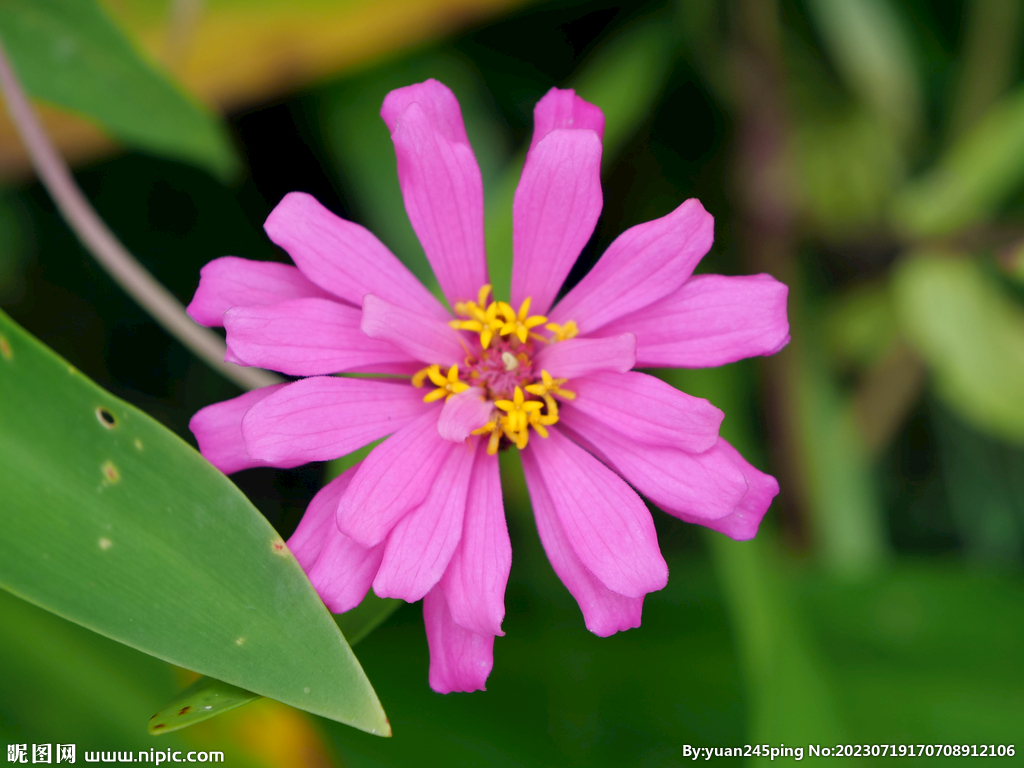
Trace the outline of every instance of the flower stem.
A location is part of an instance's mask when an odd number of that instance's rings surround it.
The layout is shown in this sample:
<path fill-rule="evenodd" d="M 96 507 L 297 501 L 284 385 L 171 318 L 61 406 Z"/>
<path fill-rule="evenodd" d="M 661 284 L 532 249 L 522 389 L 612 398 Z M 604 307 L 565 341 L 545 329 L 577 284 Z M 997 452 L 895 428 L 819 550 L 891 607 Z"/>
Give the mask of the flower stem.
<path fill-rule="evenodd" d="M 20 134 L 39 177 L 66 221 L 83 245 L 118 284 L 171 335 L 222 375 L 244 389 L 250 390 L 280 382 L 280 377 L 266 371 L 224 363 L 225 343 L 217 334 L 195 323 L 186 313 L 180 301 L 140 265 L 99 216 L 81 191 L 67 166 L 39 122 L 0 42 L 0 80 L 9 113 Z"/>

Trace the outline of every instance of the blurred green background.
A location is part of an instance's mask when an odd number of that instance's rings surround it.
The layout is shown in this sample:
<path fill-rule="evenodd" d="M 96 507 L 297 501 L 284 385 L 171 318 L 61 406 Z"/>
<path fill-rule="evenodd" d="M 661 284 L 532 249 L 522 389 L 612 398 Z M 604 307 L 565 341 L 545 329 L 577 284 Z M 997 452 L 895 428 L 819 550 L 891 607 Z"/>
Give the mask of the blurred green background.
<path fill-rule="evenodd" d="M 224 254 L 285 261 L 262 233 L 262 221 L 285 192 L 307 190 L 337 213 L 367 225 L 425 281 L 429 268 L 403 211 L 390 139 L 377 111 L 388 90 L 433 76 L 455 90 L 484 176 L 491 264 L 508 270 L 511 201 L 536 102 L 551 86 L 572 87 L 605 110 L 604 212 L 569 282 L 579 279 L 619 232 L 697 196 L 715 218 L 715 244 L 698 271 L 731 274 L 768 272 L 789 285 L 792 343 L 778 355 L 710 370 L 660 372 L 668 381 L 725 409 L 722 433 L 783 487 L 755 542 L 736 543 L 654 511 L 670 585 L 647 599 L 642 627 L 604 640 L 591 635 L 542 554 L 515 456 L 502 463 L 514 555 L 504 628 L 486 693 L 438 696 L 427 687 L 428 654 L 418 605 L 403 607 L 356 648 L 395 730 L 387 741 L 265 701 L 170 736 L 149 737 L 145 722 L 190 679 L 182 672 L 0 593 L 0 742 L 77 742 L 80 749 L 138 749 L 185 744 L 226 751 L 228 765 L 659 766 L 682 764 L 681 745 L 1014 744 L 1024 751 L 1024 296 L 1024 4 L 1013 0 L 772 0 L 611 2 L 136 2 L 109 0 L 112 18 L 202 98 L 222 110 L 243 170 L 222 176 L 125 144 L 113 146 L 78 119 L 46 114 L 90 201 L 140 261 L 186 303 L 206 262 Z M 11 144 L 0 153 L 0 307 L 84 373 L 191 441 L 186 422 L 197 409 L 240 392 L 167 335 L 115 285 L 80 246 Z M 250 469 L 232 478 L 285 537 L 291 534 L 325 474 L 323 464 L 286 471 Z M 262 58 L 238 77 L 210 62 L 213 48 Z M 332 50 L 327 19 L 339 29 L 368 29 L 350 52 Z"/>

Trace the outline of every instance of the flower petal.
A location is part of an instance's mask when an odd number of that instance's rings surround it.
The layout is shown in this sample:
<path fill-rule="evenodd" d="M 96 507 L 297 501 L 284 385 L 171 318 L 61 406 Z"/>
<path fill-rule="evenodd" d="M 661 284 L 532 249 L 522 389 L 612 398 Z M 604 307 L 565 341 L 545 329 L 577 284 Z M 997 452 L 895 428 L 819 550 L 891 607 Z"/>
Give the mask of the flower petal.
<path fill-rule="evenodd" d="M 294 266 L 271 262 L 254 261 L 226 255 L 207 263 L 200 271 L 200 283 L 192 300 L 186 310 L 191 318 L 202 325 L 213 327 L 222 325 L 222 316 L 229 308 L 237 306 L 264 306 L 288 300 L 302 298 L 333 298 L 330 294 L 313 284 Z"/>
<path fill-rule="evenodd" d="M 511 291 L 512 305 L 518 307 L 528 297 L 532 298 L 531 309 L 534 314 L 544 315 L 550 308 L 569 271 L 592 234 L 603 204 L 600 180 L 601 142 L 597 134 L 589 130 L 556 129 L 552 131 L 529 152 L 514 199 L 513 210 L 513 261 Z"/>
<path fill-rule="evenodd" d="M 657 302 L 602 327 L 599 334 L 608 335 L 629 331 L 637 334 L 637 365 L 643 367 L 675 367 L 692 368 L 715 367 L 749 357 L 775 354 L 790 341 L 786 306 L 788 287 L 766 274 L 731 277 L 710 274 L 693 276 L 676 291 Z"/>
<path fill-rule="evenodd" d="M 504 514 L 497 456 L 478 448 L 469 487 L 461 540 L 453 555 L 441 582 L 452 619 L 461 627 L 482 635 L 502 635 L 501 626 L 505 613 L 504 596 L 511 565 L 512 550 Z"/>
<path fill-rule="evenodd" d="M 527 450 L 534 453 L 539 471 L 566 536 L 583 565 L 611 590 L 627 597 L 637 598 L 664 587 L 668 577 L 667 565 L 661 555 L 651 515 L 642 501 L 621 479 L 553 427 L 548 438 L 531 440 Z"/>
<path fill-rule="evenodd" d="M 553 377 L 571 379 L 603 371 L 623 373 L 633 368 L 635 364 L 635 337 L 627 333 L 616 336 L 598 339 L 578 338 L 552 343 L 545 347 L 534 357 L 534 368 L 548 371 Z"/>
<path fill-rule="evenodd" d="M 303 568 L 320 597 L 332 613 L 343 613 L 357 606 L 364 598 L 378 569 L 384 550 L 382 545 L 371 548 L 362 547 L 337 529 L 335 518 L 339 499 L 348 486 L 357 469 L 357 464 L 323 487 L 311 501 L 296 531 L 288 541 L 289 547 Z"/>
<path fill-rule="evenodd" d="M 431 688 L 437 693 L 468 692 L 485 689 L 485 684 L 493 666 L 493 654 L 494 636 L 479 635 L 461 627 L 452 620 L 442 589 L 438 585 L 425 598 L 423 604 L 424 622 L 430 655 L 429 682 Z"/>
<path fill-rule="evenodd" d="M 590 129 L 603 141 L 605 122 L 604 114 L 599 108 L 576 95 L 574 89 L 560 89 L 552 87 L 537 103 L 534 110 L 534 129 L 529 152 L 551 131 L 561 128 Z"/>
<path fill-rule="evenodd" d="M 732 462 L 743 474 L 749 486 L 748 491 L 730 515 L 712 520 L 703 519 L 664 506 L 665 511 L 687 522 L 699 524 L 722 533 L 736 540 L 748 540 L 754 538 L 762 519 L 780 489 L 775 478 L 759 471 L 751 465 L 726 441 L 720 438 L 716 449 Z"/>
<path fill-rule="evenodd" d="M 606 637 L 620 631 L 640 626 L 643 601 L 643 597 L 631 598 L 625 597 L 610 590 L 581 563 L 565 534 L 532 452 L 528 450 L 520 453 L 541 542 L 556 574 L 577 601 L 583 614 L 587 629 L 599 636 Z"/>
<path fill-rule="evenodd" d="M 361 329 L 370 338 L 386 341 L 405 352 L 415 359 L 428 363 L 449 366 L 461 363 L 466 355 L 459 333 L 442 321 L 423 316 L 407 308 L 394 305 L 372 294 L 364 296 Z"/>
<path fill-rule="evenodd" d="M 645 307 L 677 290 L 690 276 L 695 266 L 709 249 L 713 239 L 713 219 L 696 199 L 689 199 L 665 217 L 632 227 L 617 238 L 589 273 L 564 297 L 550 314 L 552 322 L 562 324 L 574 319 L 581 334 L 588 334 L 625 315 Z"/>
<path fill-rule="evenodd" d="M 461 450 L 452 443 L 442 439 L 437 430 L 437 409 L 434 408 L 402 428 L 370 452 L 339 503 L 337 521 L 339 529 L 365 546 L 373 546 L 382 542 L 398 521 L 427 497 L 441 467 L 452 449 Z"/>
<path fill-rule="evenodd" d="M 391 91 L 384 100 L 381 115 L 391 132 L 396 154 L 398 175 L 408 216 L 445 295 L 451 304 L 475 298 L 481 286 L 488 282 L 483 229 L 483 191 L 480 170 L 466 136 L 460 108 L 455 97 L 447 87 L 434 80 Z"/>
<path fill-rule="evenodd" d="M 371 233 L 361 226 L 336 216 L 309 194 L 294 191 L 286 195 L 270 214 L 264 227 L 271 240 L 288 252 L 304 275 L 314 283 L 356 306 L 361 306 L 364 294 L 372 293 L 412 310 L 440 319 L 448 318 L 446 310 L 399 260 Z"/>
<path fill-rule="evenodd" d="M 409 384 L 362 379 L 329 377 L 312 377 L 289 384 L 249 409 L 242 421 L 242 432 L 249 455 L 257 460 L 277 464 L 282 461 L 300 463 L 338 458 L 399 429 L 432 408 L 422 401 L 422 395 Z"/>
<path fill-rule="evenodd" d="M 364 547 L 332 526 L 333 530 L 319 558 L 307 575 L 325 605 L 331 613 L 344 613 L 358 606 L 366 596 L 380 565 L 384 546 Z"/>
<path fill-rule="evenodd" d="M 476 445 L 471 449 L 467 446 L 450 450 L 447 459 L 438 472 L 431 488 L 423 502 L 400 519 L 391 531 L 384 546 L 384 558 L 373 584 L 375 593 L 381 597 L 393 597 L 412 602 L 422 599 L 441 578 L 462 536 L 463 522 Z"/>
<path fill-rule="evenodd" d="M 439 434 L 446 440 L 457 443 L 462 443 L 469 437 L 472 431 L 481 427 L 488 422 L 494 409 L 493 404 L 486 400 L 484 390 L 477 387 L 471 388 L 448 398 L 442 409 L 438 424 Z"/>
<path fill-rule="evenodd" d="M 559 426 L 571 431 L 573 437 L 617 472 L 639 491 L 660 507 L 705 520 L 722 518 L 729 515 L 748 491 L 747 483 L 741 471 L 715 447 L 698 455 L 669 447 L 645 445 L 627 437 L 601 422 L 574 409 L 570 403 L 560 409 Z"/>
<path fill-rule="evenodd" d="M 310 502 L 303 516 L 287 544 L 304 571 L 308 572 L 322 552 L 327 540 L 337 529 L 335 520 L 337 505 L 343 492 L 348 486 L 357 468 L 357 464 L 323 486 Z"/>
<path fill-rule="evenodd" d="M 200 410 L 190 419 L 189 428 L 196 437 L 200 452 L 209 462 L 226 474 L 257 466 L 266 466 L 267 462 L 254 459 L 247 453 L 241 426 L 243 417 L 252 406 L 288 385 L 277 384 L 251 391 L 230 400 L 215 403 Z M 275 466 L 284 468 L 299 466 L 304 460 L 278 462 Z"/>
<path fill-rule="evenodd" d="M 715 445 L 724 413 L 705 399 L 693 397 L 650 375 L 632 371 L 624 373 L 599 372 L 574 380 L 571 388 L 578 396 L 570 404 L 573 409 L 600 421 L 641 444 L 674 447 L 693 453 L 704 452 Z"/>
<path fill-rule="evenodd" d="M 235 307 L 227 311 L 224 316 L 228 347 L 234 357 L 248 365 L 275 370 L 292 376 L 312 376 L 359 369 L 364 370 L 415 362 L 410 356 L 388 342 L 369 338 L 360 328 L 362 313 L 360 309 L 340 302 L 316 298 L 289 300 L 265 307 Z"/>

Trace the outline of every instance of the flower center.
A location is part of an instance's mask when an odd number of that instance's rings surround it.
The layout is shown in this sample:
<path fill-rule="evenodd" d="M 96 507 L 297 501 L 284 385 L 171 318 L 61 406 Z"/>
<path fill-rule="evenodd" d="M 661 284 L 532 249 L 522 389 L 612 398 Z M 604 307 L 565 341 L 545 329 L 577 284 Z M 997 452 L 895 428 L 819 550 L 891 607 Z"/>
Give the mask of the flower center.
<path fill-rule="evenodd" d="M 476 338 L 467 344 L 467 354 L 463 366 L 451 366 L 445 374 L 438 365 L 431 365 L 412 376 L 413 386 L 422 387 L 428 378 L 436 387 L 423 398 L 428 402 L 446 399 L 473 386 L 482 389 L 486 400 L 493 405 L 491 419 L 472 434 L 488 435 L 488 453 L 495 454 L 503 440 L 522 449 L 527 446 L 531 428 L 545 439 L 548 435 L 547 427 L 558 422 L 558 406 L 555 396 L 568 400 L 575 399 L 575 393 L 561 388 L 567 379 L 556 379 L 535 365 L 534 356 L 545 345 L 573 338 L 577 333 L 576 323 L 570 321 L 563 325 L 548 323 L 546 317 L 529 314 L 530 298 L 525 299 L 517 313 L 507 302 L 496 301 L 486 302 L 492 287 L 487 284 L 480 289 L 477 301 L 458 302 L 454 311 L 462 318 L 449 322 L 454 329 L 476 333 Z M 532 330 L 542 325 L 551 333 L 549 337 Z"/>

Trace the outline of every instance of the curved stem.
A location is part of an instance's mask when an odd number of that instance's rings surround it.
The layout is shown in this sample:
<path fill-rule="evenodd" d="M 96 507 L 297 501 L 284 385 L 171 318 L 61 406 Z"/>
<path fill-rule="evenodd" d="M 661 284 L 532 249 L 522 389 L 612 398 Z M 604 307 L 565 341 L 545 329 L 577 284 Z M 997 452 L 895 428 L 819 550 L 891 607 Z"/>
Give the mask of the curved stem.
<path fill-rule="evenodd" d="M 263 370 L 224 363 L 225 343 L 217 334 L 196 323 L 187 315 L 181 302 L 139 264 L 99 216 L 79 188 L 66 164 L 42 127 L 19 82 L 0 41 L 0 84 L 5 95 L 8 109 L 40 178 L 66 221 L 85 247 L 116 282 L 170 334 L 222 375 L 244 389 L 254 389 L 283 381 L 280 377 Z"/>

